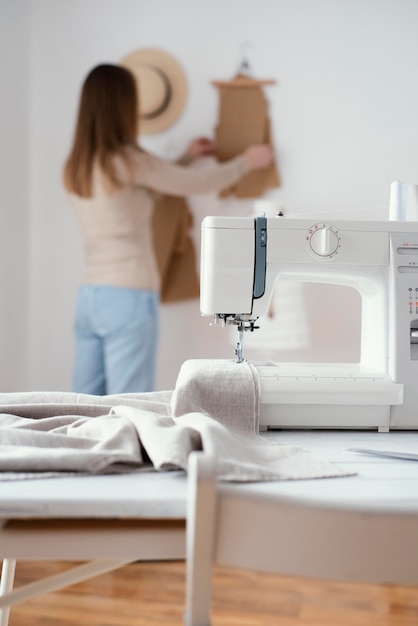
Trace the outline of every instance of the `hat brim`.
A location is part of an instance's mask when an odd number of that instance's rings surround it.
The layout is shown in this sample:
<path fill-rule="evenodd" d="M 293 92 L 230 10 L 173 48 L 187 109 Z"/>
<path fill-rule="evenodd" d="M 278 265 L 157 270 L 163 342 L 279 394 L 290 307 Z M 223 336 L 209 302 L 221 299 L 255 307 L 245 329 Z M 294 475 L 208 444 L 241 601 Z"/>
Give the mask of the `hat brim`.
<path fill-rule="evenodd" d="M 158 49 L 147 48 L 137 50 L 127 55 L 120 61 L 120 65 L 130 70 L 136 78 L 139 95 L 139 107 L 140 131 L 141 135 L 150 135 L 164 131 L 177 121 L 184 109 L 187 97 L 187 80 L 184 72 L 177 60 L 167 53 Z M 155 109 L 145 114 L 141 109 L 141 81 L 145 90 L 144 77 L 146 71 L 151 72 L 160 80 L 164 93 Z M 148 82 L 148 88 L 152 88 Z"/>

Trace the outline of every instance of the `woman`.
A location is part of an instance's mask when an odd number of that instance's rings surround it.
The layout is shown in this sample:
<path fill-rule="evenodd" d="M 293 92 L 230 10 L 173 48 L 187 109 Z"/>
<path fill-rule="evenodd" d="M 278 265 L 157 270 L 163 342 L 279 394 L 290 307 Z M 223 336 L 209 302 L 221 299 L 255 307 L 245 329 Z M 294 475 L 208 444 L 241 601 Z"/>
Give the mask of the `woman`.
<path fill-rule="evenodd" d="M 83 84 L 73 144 L 64 169 L 64 185 L 70 196 L 82 237 L 86 267 L 83 281 L 78 294 L 75 319 L 75 360 L 73 378 L 73 391 L 99 395 L 131 392 L 145 392 L 153 389 L 158 328 L 159 277 L 152 241 L 151 222 L 154 192 L 183 196 L 214 191 L 232 185 L 250 170 L 269 166 L 273 160 L 269 146 L 254 146 L 238 157 L 205 172 L 184 167 L 187 162 L 213 150 L 210 140 L 199 139 L 192 142 L 180 164 L 173 164 L 145 153 L 138 145 L 138 98 L 135 78 L 129 70 L 116 65 L 105 64 L 95 67 L 88 75 Z"/>

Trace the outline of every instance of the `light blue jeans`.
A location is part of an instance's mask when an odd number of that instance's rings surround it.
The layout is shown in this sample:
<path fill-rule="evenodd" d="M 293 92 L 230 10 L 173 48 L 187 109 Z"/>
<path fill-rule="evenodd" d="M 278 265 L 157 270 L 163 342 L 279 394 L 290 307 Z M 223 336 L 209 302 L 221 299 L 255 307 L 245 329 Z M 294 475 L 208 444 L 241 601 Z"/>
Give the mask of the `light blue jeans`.
<path fill-rule="evenodd" d="M 115 287 L 103 285 L 82 285 L 79 290 L 77 300 L 74 329 L 75 337 L 75 358 L 73 376 L 73 392 L 98 395 L 153 391 L 154 386 L 155 367 L 158 331 L 159 294 L 152 291 Z"/>

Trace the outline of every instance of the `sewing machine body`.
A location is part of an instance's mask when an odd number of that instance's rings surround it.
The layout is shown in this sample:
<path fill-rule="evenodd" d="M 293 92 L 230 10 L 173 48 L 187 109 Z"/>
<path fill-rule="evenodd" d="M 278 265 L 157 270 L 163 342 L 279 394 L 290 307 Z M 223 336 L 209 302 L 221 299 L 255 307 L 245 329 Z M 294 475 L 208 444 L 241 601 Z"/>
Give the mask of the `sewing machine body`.
<path fill-rule="evenodd" d="M 418 429 L 418 222 L 333 220 L 332 223 L 303 218 L 247 218 L 207 217 L 202 224 L 201 308 L 202 315 L 214 316 L 217 323 L 238 325 L 240 329 L 254 327 L 255 322 L 267 312 L 274 284 L 278 276 L 305 282 L 317 282 L 351 286 L 358 290 L 362 301 L 361 324 L 361 355 L 359 363 L 279 363 L 268 365 L 256 365 L 261 383 L 261 405 L 260 428 L 312 428 L 377 429 L 381 431 L 392 429 Z"/>

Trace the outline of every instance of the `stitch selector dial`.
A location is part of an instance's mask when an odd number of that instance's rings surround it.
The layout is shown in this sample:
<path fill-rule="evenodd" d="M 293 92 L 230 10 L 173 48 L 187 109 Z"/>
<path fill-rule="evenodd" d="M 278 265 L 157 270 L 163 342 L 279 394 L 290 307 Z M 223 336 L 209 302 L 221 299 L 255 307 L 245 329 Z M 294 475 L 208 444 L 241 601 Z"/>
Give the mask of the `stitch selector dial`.
<path fill-rule="evenodd" d="M 311 227 L 306 238 L 308 240 L 310 252 L 315 256 L 324 259 L 331 259 L 339 252 L 341 245 L 341 238 L 337 230 L 333 225 L 326 223 L 318 223 Z"/>

